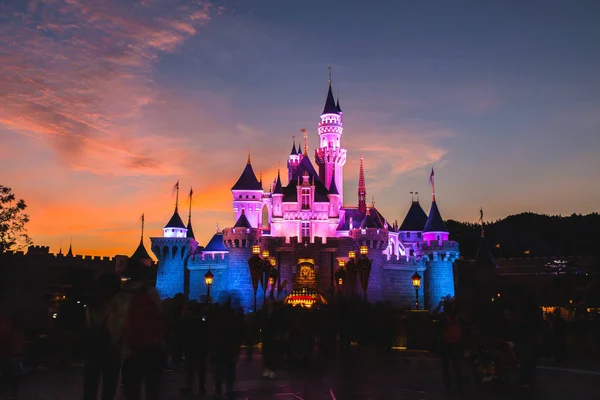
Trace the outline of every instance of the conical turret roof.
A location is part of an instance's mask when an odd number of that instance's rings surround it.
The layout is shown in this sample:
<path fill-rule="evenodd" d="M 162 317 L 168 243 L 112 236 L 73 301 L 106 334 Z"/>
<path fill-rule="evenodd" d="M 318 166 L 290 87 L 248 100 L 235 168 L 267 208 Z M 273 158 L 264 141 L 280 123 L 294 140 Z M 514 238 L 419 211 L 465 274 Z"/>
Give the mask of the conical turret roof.
<path fill-rule="evenodd" d="M 236 223 L 235 222 L 234 228 L 251 228 L 251 225 L 245 214 L 244 208 L 243 210 L 242 208 L 242 212 L 239 218 Z"/>
<path fill-rule="evenodd" d="M 428 218 L 426 214 L 420 205 L 419 201 L 412 201 L 411 207 L 410 207 L 408 212 L 399 229 L 399 231 L 423 231 Z"/>
<path fill-rule="evenodd" d="M 423 232 L 448 232 L 448 231 L 442 218 L 435 200 L 433 200 L 431 205 L 430 212 L 424 227 Z"/>
<path fill-rule="evenodd" d="M 278 173 L 276 182 L 273 194 L 283 194 L 283 189 L 280 176 L 280 172 L 278 169 Z"/>
<path fill-rule="evenodd" d="M 248 161 L 240 177 L 236 183 L 231 190 L 261 190 L 263 189 L 261 184 L 256 177 L 251 164 L 249 155 Z"/>
<path fill-rule="evenodd" d="M 140 242 L 137 248 L 130 258 L 130 259 L 134 261 L 147 260 L 151 260 L 151 257 L 144 246 L 143 239 L 140 239 Z"/>
<path fill-rule="evenodd" d="M 223 244 L 223 233 L 221 232 L 217 232 L 211 239 L 204 249 L 204 251 L 208 252 L 211 251 L 228 251 L 227 247 Z"/>
<path fill-rule="evenodd" d="M 339 94 L 337 100 L 336 105 L 337 111 L 338 113 L 342 113 L 343 112 L 340 105 Z"/>
<path fill-rule="evenodd" d="M 475 265 L 476 269 L 493 269 L 498 267 L 487 245 L 484 235 L 482 231 L 478 249 L 475 260 Z"/>
<path fill-rule="evenodd" d="M 191 238 L 195 239 L 195 237 L 192 226 L 191 219 L 191 215 L 188 219 L 187 232 L 187 238 Z"/>
<path fill-rule="evenodd" d="M 328 92 L 326 100 L 322 114 L 338 114 L 339 112 L 332 91 L 332 87 L 330 83 L 329 85 Z"/>
<path fill-rule="evenodd" d="M 293 143 L 292 149 L 290 155 L 297 155 L 299 151 L 296 150 L 296 147 L 295 140 L 294 138 Z"/>
<path fill-rule="evenodd" d="M 164 228 L 175 228 L 186 229 L 186 227 L 181 218 L 176 207 L 173 215 L 169 221 L 165 226 Z"/>
<path fill-rule="evenodd" d="M 336 185 L 335 174 L 335 168 L 332 169 L 331 185 L 330 183 L 329 194 L 332 195 L 339 195 L 339 192 Z"/>

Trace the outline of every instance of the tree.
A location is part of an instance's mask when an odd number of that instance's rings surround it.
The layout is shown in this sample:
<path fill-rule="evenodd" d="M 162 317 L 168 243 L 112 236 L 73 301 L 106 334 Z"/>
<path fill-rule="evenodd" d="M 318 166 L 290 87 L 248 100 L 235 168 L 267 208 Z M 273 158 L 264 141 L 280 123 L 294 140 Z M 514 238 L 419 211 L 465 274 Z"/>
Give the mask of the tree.
<path fill-rule="evenodd" d="M 10 251 L 22 250 L 33 243 L 27 234 L 25 225 L 29 220 L 29 215 L 24 211 L 27 207 L 23 199 L 16 200 L 15 196 L 11 188 L 0 185 L 0 254 Z"/>

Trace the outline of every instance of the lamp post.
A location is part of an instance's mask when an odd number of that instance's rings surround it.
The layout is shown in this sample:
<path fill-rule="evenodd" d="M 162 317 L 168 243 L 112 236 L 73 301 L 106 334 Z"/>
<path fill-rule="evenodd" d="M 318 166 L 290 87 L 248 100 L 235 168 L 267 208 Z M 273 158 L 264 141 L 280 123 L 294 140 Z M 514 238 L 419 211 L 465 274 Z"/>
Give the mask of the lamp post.
<path fill-rule="evenodd" d="M 345 262 L 344 260 L 339 260 L 339 267 L 335 274 L 335 278 L 337 283 L 338 291 L 339 294 L 341 295 L 343 291 L 343 287 L 344 281 L 346 275 Z"/>
<path fill-rule="evenodd" d="M 358 264 L 358 269 L 359 277 L 363 291 L 364 301 L 367 302 L 367 293 L 368 283 L 370 275 L 372 265 L 372 261 L 368 257 L 369 249 L 368 251 L 368 246 L 362 245 L 360 248 L 360 258 Z"/>
<path fill-rule="evenodd" d="M 416 309 L 419 310 L 419 290 L 421 283 L 421 276 L 417 273 L 419 272 L 415 272 L 411 277 L 413 285 L 415 289 L 416 301 Z"/>
<path fill-rule="evenodd" d="M 274 298 L 274 293 L 275 287 L 277 283 L 277 279 L 279 275 L 278 271 L 276 267 L 276 261 L 273 257 L 270 261 L 271 265 L 271 268 L 269 273 L 269 277 L 268 281 L 270 286 L 271 284 L 270 299 L 273 300 Z"/>
<path fill-rule="evenodd" d="M 210 303 L 210 293 L 211 287 L 213 283 L 214 274 L 211 271 L 209 266 L 209 269 L 205 275 L 204 274 L 205 282 L 205 283 L 207 287 L 207 303 Z"/>

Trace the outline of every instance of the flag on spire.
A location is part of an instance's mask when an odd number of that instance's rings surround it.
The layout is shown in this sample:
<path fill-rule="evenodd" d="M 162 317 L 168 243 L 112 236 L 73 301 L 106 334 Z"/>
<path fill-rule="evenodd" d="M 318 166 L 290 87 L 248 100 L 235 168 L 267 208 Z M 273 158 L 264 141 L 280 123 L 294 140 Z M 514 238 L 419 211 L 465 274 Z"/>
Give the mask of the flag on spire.
<path fill-rule="evenodd" d="M 434 171 L 433 166 L 431 172 L 429 179 L 429 184 L 431 185 L 432 189 L 432 201 L 435 201 L 435 193 L 434 176 Z"/>
<path fill-rule="evenodd" d="M 178 212 L 178 202 L 179 184 L 179 180 L 177 180 L 177 182 L 174 186 L 172 192 L 172 196 L 175 195 L 176 197 L 175 212 Z"/>

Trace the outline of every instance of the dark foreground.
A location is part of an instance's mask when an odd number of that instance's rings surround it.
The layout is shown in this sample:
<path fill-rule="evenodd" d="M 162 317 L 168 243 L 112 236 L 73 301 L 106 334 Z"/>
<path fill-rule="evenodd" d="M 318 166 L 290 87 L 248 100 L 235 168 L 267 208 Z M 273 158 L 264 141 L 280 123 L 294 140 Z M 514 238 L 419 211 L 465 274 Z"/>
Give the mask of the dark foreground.
<path fill-rule="evenodd" d="M 347 357 L 333 360 L 329 363 L 314 361 L 309 365 L 300 368 L 286 367 L 284 371 L 279 371 L 274 381 L 261 378 L 261 358 L 255 355 L 251 362 L 241 359 L 238 364 L 238 378 L 234 394 L 228 398 L 252 400 L 266 399 L 289 400 L 397 400 L 462 398 L 473 399 L 502 399 L 506 398 L 529 399 L 598 399 L 597 383 L 600 378 L 600 372 L 573 367 L 569 370 L 540 366 L 537 371 L 538 383 L 534 389 L 514 387 L 504 392 L 484 390 L 467 385 L 466 394 L 447 393 L 442 386 L 439 361 L 426 353 L 400 352 L 383 355 L 358 350 Z M 64 369 L 41 371 L 32 375 L 24 382 L 18 400 L 81 400 L 81 366 Z M 184 385 L 184 372 L 164 372 L 163 400 L 201 399 L 199 395 L 179 395 L 179 389 Z M 207 381 L 208 399 L 218 399 L 213 393 L 212 375 L 208 374 Z"/>

